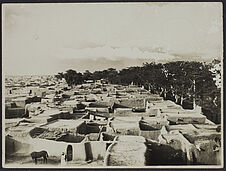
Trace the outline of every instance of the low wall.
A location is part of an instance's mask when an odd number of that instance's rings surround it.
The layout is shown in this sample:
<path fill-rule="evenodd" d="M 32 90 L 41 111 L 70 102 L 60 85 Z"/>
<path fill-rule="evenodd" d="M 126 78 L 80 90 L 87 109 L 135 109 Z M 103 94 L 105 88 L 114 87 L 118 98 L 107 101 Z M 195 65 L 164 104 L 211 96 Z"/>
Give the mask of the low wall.
<path fill-rule="evenodd" d="M 114 115 L 120 115 L 120 116 L 132 114 L 132 108 L 116 108 L 114 111 Z"/>
<path fill-rule="evenodd" d="M 163 101 L 163 97 L 160 97 L 156 96 L 154 97 L 146 97 L 145 100 L 150 102 Z"/>
<path fill-rule="evenodd" d="M 26 103 L 25 100 L 24 98 L 24 100 L 20 100 L 14 99 L 13 101 L 16 105 L 18 107 L 25 108 Z"/>
<path fill-rule="evenodd" d="M 146 113 L 152 116 L 157 116 L 160 112 L 160 110 L 158 109 L 148 109 L 147 108 Z"/>
<path fill-rule="evenodd" d="M 15 118 L 22 117 L 25 113 L 25 108 L 21 108 L 17 107 L 18 108 L 7 108 L 5 111 L 5 117 L 6 119 Z"/>
<path fill-rule="evenodd" d="M 105 107 L 106 108 L 101 107 L 103 108 L 98 107 L 100 108 L 96 107 L 87 107 L 84 109 L 95 112 L 100 112 L 109 113 L 109 109 Z"/>
<path fill-rule="evenodd" d="M 142 97 L 142 99 L 137 99 L 138 98 L 134 99 L 123 99 L 115 100 L 114 102 L 119 105 L 123 107 L 133 108 L 134 107 L 142 108 L 145 107 L 145 101 Z"/>
<path fill-rule="evenodd" d="M 132 135 L 139 136 L 140 134 L 140 129 L 138 128 L 117 128 L 116 131 L 118 133 L 121 135 Z"/>
<path fill-rule="evenodd" d="M 206 120 L 206 117 L 204 115 L 198 114 L 177 114 L 167 113 L 166 116 L 167 116 L 167 120 L 174 122 L 176 122 L 178 124 L 196 124 L 194 123 L 204 124 Z"/>
<path fill-rule="evenodd" d="M 146 139 L 150 139 L 153 140 L 158 141 L 158 138 L 161 132 L 160 130 L 154 130 L 152 131 L 140 131 L 140 136 L 142 136 Z"/>
<path fill-rule="evenodd" d="M 113 141 L 116 136 L 116 135 L 114 132 L 113 134 L 107 133 L 102 133 L 103 137 L 103 140 L 106 141 Z"/>

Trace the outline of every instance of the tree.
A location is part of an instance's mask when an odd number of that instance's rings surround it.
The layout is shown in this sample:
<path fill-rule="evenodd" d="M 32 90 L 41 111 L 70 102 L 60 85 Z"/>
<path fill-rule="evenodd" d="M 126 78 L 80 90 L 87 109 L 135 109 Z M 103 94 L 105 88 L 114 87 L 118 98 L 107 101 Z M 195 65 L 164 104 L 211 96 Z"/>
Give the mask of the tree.
<path fill-rule="evenodd" d="M 85 80 L 89 80 L 93 79 L 93 75 L 89 70 L 85 70 L 85 72 L 83 74 L 83 79 Z"/>
<path fill-rule="evenodd" d="M 110 83 L 114 84 L 118 84 L 119 82 L 118 73 L 116 69 L 112 68 L 107 68 L 109 69 L 105 70 L 105 75 L 106 73 L 105 77 Z"/>
<path fill-rule="evenodd" d="M 92 74 L 92 78 L 95 80 L 99 80 L 105 77 L 103 71 L 96 71 Z"/>
<path fill-rule="evenodd" d="M 64 72 L 64 77 L 68 85 L 74 87 L 72 86 L 77 85 L 83 83 L 84 80 L 83 77 L 82 73 L 78 73 L 74 70 L 70 69 L 71 70 L 67 70 L 65 74 Z"/>
<path fill-rule="evenodd" d="M 64 74 L 61 72 L 56 75 L 55 76 L 57 79 L 62 80 L 63 77 L 64 79 Z"/>
<path fill-rule="evenodd" d="M 77 72 L 71 69 L 69 70 L 67 70 L 65 74 L 64 72 L 64 77 L 66 81 L 69 86 L 73 86 L 75 82 L 74 79 L 74 78 L 77 73 Z"/>
<path fill-rule="evenodd" d="M 176 95 L 179 96 L 180 100 L 180 104 L 182 105 L 184 100 L 185 100 L 185 97 L 188 96 L 190 87 L 191 87 L 192 83 L 188 80 L 187 76 L 187 72 L 185 66 L 186 62 L 182 61 L 179 61 L 175 62 L 171 62 L 164 64 L 164 67 L 166 75 L 167 80 L 166 81 L 167 83 L 166 88 L 167 86 L 167 91 L 171 91 L 173 96 L 175 97 Z"/>

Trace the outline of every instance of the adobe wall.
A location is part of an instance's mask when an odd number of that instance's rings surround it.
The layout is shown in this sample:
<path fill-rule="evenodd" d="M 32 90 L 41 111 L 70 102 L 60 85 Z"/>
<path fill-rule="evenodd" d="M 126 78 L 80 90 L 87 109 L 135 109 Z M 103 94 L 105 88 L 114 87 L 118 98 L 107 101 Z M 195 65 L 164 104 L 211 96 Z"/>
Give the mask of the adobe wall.
<path fill-rule="evenodd" d="M 194 156 L 194 151 L 196 150 L 195 146 L 188 141 L 180 132 L 176 130 L 177 131 L 171 131 L 171 133 L 169 134 L 163 134 L 158 137 L 161 138 L 161 137 L 166 140 L 166 144 L 173 148 L 173 149 L 177 150 L 181 150 L 183 153 L 183 157 L 187 164 L 195 163 L 196 158 Z"/>
<path fill-rule="evenodd" d="M 114 111 L 114 115 L 117 115 L 124 116 L 132 114 L 132 108 L 116 108 Z"/>
<path fill-rule="evenodd" d="M 134 99 L 123 99 L 115 100 L 115 103 L 120 105 L 121 106 L 131 108 L 136 107 L 140 108 L 144 108 L 145 106 L 145 101 L 142 97 L 141 99 L 136 98 Z"/>
<path fill-rule="evenodd" d="M 16 151 L 19 151 L 23 153 L 28 156 L 29 156 L 31 152 L 36 151 L 46 150 L 50 156 L 60 157 L 63 151 L 64 152 L 66 153 L 68 145 L 72 145 L 73 155 L 73 160 L 80 160 L 84 161 L 89 159 L 93 159 L 95 160 L 104 158 L 106 152 L 107 142 L 101 141 L 95 141 L 79 143 L 71 143 L 55 141 L 51 140 L 41 139 L 37 138 L 29 140 L 28 143 L 24 143 L 7 138 L 7 140 L 6 145 L 7 143 L 6 152 L 7 154 L 11 154 Z"/>
<path fill-rule="evenodd" d="M 106 106 L 105 108 L 101 107 L 102 108 L 98 107 L 100 108 L 96 107 L 88 107 L 84 108 L 90 111 L 96 112 L 100 112 L 109 113 L 109 110 Z"/>
<path fill-rule="evenodd" d="M 150 109 L 146 109 L 146 113 L 153 116 L 156 116 L 160 114 L 160 110 L 158 109 L 154 109 L 148 108 Z"/>
<path fill-rule="evenodd" d="M 106 141 L 113 141 L 115 139 L 116 135 L 115 133 L 110 134 L 110 133 L 103 132 L 102 134 L 103 136 L 103 140 Z"/>
<path fill-rule="evenodd" d="M 150 166 L 153 165 L 179 165 L 183 164 L 183 165 L 187 164 L 187 162 L 185 156 L 184 158 L 185 154 L 182 150 L 178 149 L 176 149 L 167 144 L 163 144 L 159 143 L 152 141 L 154 142 L 149 142 L 147 145 L 148 149 L 146 155 L 146 165 Z"/>
<path fill-rule="evenodd" d="M 176 114 L 167 113 L 166 116 L 167 114 L 167 119 L 171 121 L 175 122 L 179 124 L 181 123 L 185 124 L 183 123 L 190 124 L 195 123 L 204 124 L 206 120 L 206 117 L 204 115 L 198 114 L 197 115 L 189 114 L 185 115 L 187 114 L 178 114 L 174 115 Z"/>
<path fill-rule="evenodd" d="M 216 142 L 214 140 L 210 139 L 211 140 L 200 140 L 195 142 L 195 144 L 199 144 L 199 145 L 201 149 L 200 151 L 198 150 L 195 151 L 195 154 L 196 162 L 200 164 L 205 164 L 212 165 L 221 164 L 221 147 L 217 147 L 219 148 L 219 152 L 218 150 L 214 151 L 214 150 L 216 147 Z"/>
<path fill-rule="evenodd" d="M 7 160 L 7 156 L 12 154 L 16 152 L 25 153 L 25 154 L 30 152 L 30 148 L 31 148 L 30 144 L 26 143 L 23 143 L 13 139 L 13 138 L 6 136 L 5 139 L 5 148 L 6 158 Z"/>
<path fill-rule="evenodd" d="M 25 113 L 25 109 L 23 108 L 6 108 L 5 113 L 5 117 L 6 119 L 15 118 L 22 117 Z"/>
<path fill-rule="evenodd" d="M 145 139 L 149 139 L 153 140 L 158 141 L 158 138 L 161 132 L 160 130 L 146 131 L 142 131 L 141 129 L 140 134 L 141 137 L 142 135 Z"/>
<path fill-rule="evenodd" d="M 68 145 L 72 145 L 73 153 L 73 160 L 86 160 L 86 154 L 85 147 L 83 143 L 70 143 L 54 141 L 50 140 L 42 139 L 33 139 L 30 143 L 32 148 L 30 149 L 30 153 L 33 151 L 38 151 L 45 150 L 48 152 L 49 156 L 53 156 L 60 157 L 62 153 L 63 152 L 67 153 L 66 152 Z"/>
<path fill-rule="evenodd" d="M 12 101 L 17 105 L 15 106 L 20 107 L 25 109 L 26 102 L 24 101 L 26 100 L 19 100 L 16 99 Z"/>
<path fill-rule="evenodd" d="M 92 142 L 87 142 L 83 145 L 86 145 L 84 146 L 89 148 L 86 148 L 86 153 L 87 157 L 87 158 L 96 160 L 99 159 L 104 159 L 106 152 L 106 146 L 107 148 L 106 143 L 108 142 L 100 141 L 90 141 Z"/>

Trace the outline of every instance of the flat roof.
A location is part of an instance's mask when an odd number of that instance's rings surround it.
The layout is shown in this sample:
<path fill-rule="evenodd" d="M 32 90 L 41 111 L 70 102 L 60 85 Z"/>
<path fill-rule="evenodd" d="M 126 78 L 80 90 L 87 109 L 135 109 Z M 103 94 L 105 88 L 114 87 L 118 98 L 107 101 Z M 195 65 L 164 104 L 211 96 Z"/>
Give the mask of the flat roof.
<path fill-rule="evenodd" d="M 188 114 L 179 114 L 175 113 L 177 114 L 173 113 L 166 113 L 167 118 L 168 117 L 169 117 L 173 118 L 171 117 L 176 118 L 206 118 L 206 116 L 201 114 L 191 114 L 191 113 L 187 115 Z"/>
<path fill-rule="evenodd" d="M 41 117 L 42 116 L 49 116 L 59 114 L 63 112 L 58 109 L 49 109 L 51 110 L 46 110 L 41 114 L 37 115 Z"/>
<path fill-rule="evenodd" d="M 54 122 L 49 123 L 44 126 L 44 127 L 51 128 L 75 128 L 82 124 L 84 121 L 80 119 L 76 120 L 69 120 L 63 119 L 59 119 Z"/>
<path fill-rule="evenodd" d="M 176 130 L 197 130 L 197 128 L 192 124 L 180 124 L 176 125 L 168 125 L 166 126 L 169 131 Z"/>
<path fill-rule="evenodd" d="M 145 143 L 146 141 L 144 137 L 143 136 L 139 136 L 127 135 L 121 135 L 117 137 L 116 141 L 123 142 L 134 142 Z"/>

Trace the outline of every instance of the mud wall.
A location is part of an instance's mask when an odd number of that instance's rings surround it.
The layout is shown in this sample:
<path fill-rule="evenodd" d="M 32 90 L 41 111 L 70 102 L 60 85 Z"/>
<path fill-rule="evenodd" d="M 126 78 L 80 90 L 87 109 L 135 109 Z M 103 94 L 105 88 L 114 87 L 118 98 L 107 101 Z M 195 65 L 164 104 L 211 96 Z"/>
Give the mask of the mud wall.
<path fill-rule="evenodd" d="M 207 164 L 212 165 L 221 164 L 221 147 L 219 147 L 219 150 L 214 151 L 214 150 L 216 147 L 216 142 L 212 140 L 204 140 L 199 142 L 201 150 L 200 151 L 196 150 L 194 154 L 196 159 L 196 162 L 199 164 Z"/>
<path fill-rule="evenodd" d="M 72 146 L 73 158 L 73 160 L 83 160 L 81 161 L 90 160 L 103 159 L 105 155 L 107 144 L 107 142 L 101 141 L 96 141 L 80 143 L 71 143 L 54 141 L 50 140 L 34 138 L 27 142 L 30 144 L 21 143 L 23 142 L 12 141 L 11 139 L 7 139 L 6 145 L 7 143 L 6 152 L 8 154 L 10 154 L 14 152 L 19 150 L 29 156 L 31 152 L 36 151 L 46 150 L 48 152 L 49 156 L 53 156 L 60 157 L 62 153 L 63 152 L 67 153 L 67 148 L 70 144 Z M 13 146 L 14 143 L 14 148 Z"/>
<path fill-rule="evenodd" d="M 91 142 L 85 142 L 84 144 L 86 152 L 86 158 L 87 160 L 91 160 L 93 159 L 95 160 L 100 159 L 104 159 L 104 158 L 106 151 L 106 142 L 100 141 L 93 141 Z"/>
<path fill-rule="evenodd" d="M 131 115 L 132 113 L 132 108 L 116 108 L 114 111 L 114 115 L 117 116 L 117 115 L 122 116 Z"/>
<path fill-rule="evenodd" d="M 31 146 L 29 144 L 20 142 L 16 140 L 13 139 L 13 138 L 6 136 L 5 139 L 5 146 L 6 160 L 8 156 L 16 152 L 23 153 L 29 153 Z"/>
<path fill-rule="evenodd" d="M 103 140 L 106 141 L 113 141 L 116 136 L 116 134 L 104 133 L 102 133 L 103 137 Z"/>
<path fill-rule="evenodd" d="M 31 143 L 31 147 L 30 152 L 34 151 L 38 151 L 45 150 L 48 152 L 49 156 L 54 156 L 58 157 L 61 156 L 62 152 L 64 152 L 66 153 L 68 145 L 70 145 L 72 146 L 73 154 L 73 160 L 86 160 L 86 156 L 85 147 L 83 143 L 73 143 L 59 142 L 50 140 L 40 139 L 34 139 L 29 143 Z"/>
<path fill-rule="evenodd" d="M 140 135 L 141 137 L 142 135 L 145 139 L 149 139 L 153 140 L 158 141 L 158 138 L 161 132 L 160 130 L 154 130 L 152 131 L 139 131 L 141 132 Z"/>
<path fill-rule="evenodd" d="M 186 158 L 184 158 L 184 154 L 185 155 L 182 150 L 172 148 L 172 147 L 166 144 L 162 144 L 151 142 L 153 143 L 151 143 L 147 145 L 148 149 L 146 156 L 147 160 L 146 161 L 146 165 L 150 166 L 153 165 L 183 165 L 187 163 Z"/>
<path fill-rule="evenodd" d="M 121 106 L 131 108 L 136 107 L 141 108 L 145 107 L 145 101 L 142 97 L 142 99 L 122 99 L 114 101 L 115 103 Z"/>
<path fill-rule="evenodd" d="M 22 117 L 25 113 L 25 109 L 23 108 L 16 107 L 18 108 L 6 108 L 5 113 L 5 117 L 6 119 L 15 118 Z"/>

